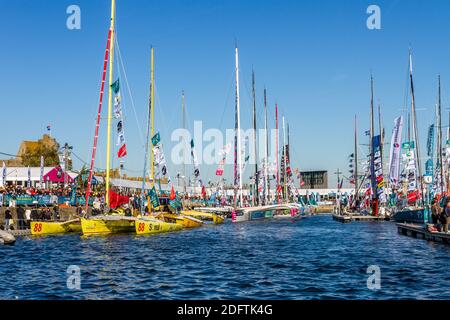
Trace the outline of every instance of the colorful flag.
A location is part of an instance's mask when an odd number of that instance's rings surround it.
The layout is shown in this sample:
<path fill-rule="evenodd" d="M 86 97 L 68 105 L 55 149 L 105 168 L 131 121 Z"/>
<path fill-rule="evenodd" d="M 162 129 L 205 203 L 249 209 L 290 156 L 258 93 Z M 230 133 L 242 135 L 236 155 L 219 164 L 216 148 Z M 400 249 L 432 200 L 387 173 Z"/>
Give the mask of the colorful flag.
<path fill-rule="evenodd" d="M 127 155 L 126 144 L 125 144 L 119 149 L 118 154 L 118 158 L 122 158 L 126 156 Z"/>
<path fill-rule="evenodd" d="M 152 140 L 152 145 L 155 146 L 158 144 L 159 144 L 160 140 L 160 133 L 158 132 L 152 137 L 151 142 Z"/>
<path fill-rule="evenodd" d="M 45 164 L 44 158 L 45 157 L 41 156 L 40 161 L 40 184 L 41 188 L 43 188 L 44 176 L 44 162 Z"/>
<path fill-rule="evenodd" d="M 27 175 L 27 188 L 31 188 L 31 173 L 30 166 L 28 166 Z"/>
<path fill-rule="evenodd" d="M 7 174 L 6 171 L 6 167 L 5 162 L 3 162 L 2 171 L 2 186 L 6 186 L 6 178 Z"/>
<path fill-rule="evenodd" d="M 160 204 L 155 187 L 154 187 L 150 190 L 149 194 L 150 200 L 153 207 L 154 208 L 160 207 L 159 206 Z"/>
<path fill-rule="evenodd" d="M 171 190 L 170 197 L 169 199 L 173 201 L 174 199 L 175 201 L 176 196 L 174 188 L 174 187 L 172 184 Z"/>
<path fill-rule="evenodd" d="M 120 84 L 119 79 L 115 81 L 111 86 L 112 89 L 115 94 L 117 94 L 119 92 L 120 88 Z"/>

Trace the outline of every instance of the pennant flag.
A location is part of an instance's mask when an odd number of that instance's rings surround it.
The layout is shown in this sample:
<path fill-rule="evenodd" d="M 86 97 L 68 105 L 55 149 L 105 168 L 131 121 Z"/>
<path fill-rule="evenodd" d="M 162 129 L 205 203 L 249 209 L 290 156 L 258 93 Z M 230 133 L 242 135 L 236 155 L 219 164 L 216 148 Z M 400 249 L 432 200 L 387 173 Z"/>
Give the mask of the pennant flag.
<path fill-rule="evenodd" d="M 206 194 L 207 196 L 206 191 L 206 190 L 205 186 L 202 186 L 202 197 L 205 198 L 206 198 Z"/>
<path fill-rule="evenodd" d="M 111 86 L 112 89 L 115 94 L 117 94 L 119 92 L 120 88 L 120 84 L 119 79 L 115 81 Z"/>
<path fill-rule="evenodd" d="M 152 140 L 152 145 L 155 146 L 160 142 L 160 134 L 159 132 L 157 133 L 153 136 L 151 140 Z"/>
<path fill-rule="evenodd" d="M 118 154 L 118 158 L 121 158 L 126 156 L 127 155 L 126 144 L 125 144 L 119 149 Z"/>
<path fill-rule="evenodd" d="M 118 134 L 117 146 L 123 145 L 125 142 L 125 138 L 123 133 L 119 133 L 121 134 Z"/>
<path fill-rule="evenodd" d="M 27 179 L 27 188 L 31 188 L 31 173 L 30 166 L 28 166 Z"/>
<path fill-rule="evenodd" d="M 174 199 L 175 201 L 176 196 L 175 191 L 173 185 L 172 186 L 170 196 L 170 198 L 169 199 L 173 201 Z"/>

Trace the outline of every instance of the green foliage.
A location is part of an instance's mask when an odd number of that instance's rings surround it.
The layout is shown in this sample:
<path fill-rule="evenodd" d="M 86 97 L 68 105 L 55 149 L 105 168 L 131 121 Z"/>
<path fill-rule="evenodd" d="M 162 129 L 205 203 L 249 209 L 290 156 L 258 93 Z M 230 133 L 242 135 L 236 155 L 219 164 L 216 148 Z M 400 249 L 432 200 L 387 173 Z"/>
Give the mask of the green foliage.
<path fill-rule="evenodd" d="M 25 166 L 36 167 L 40 167 L 40 161 L 41 156 L 44 156 L 44 165 L 49 167 L 56 166 L 59 164 L 58 150 L 59 146 L 48 147 L 39 142 L 38 147 L 31 150 L 26 150 L 24 154 L 22 154 L 22 164 Z"/>

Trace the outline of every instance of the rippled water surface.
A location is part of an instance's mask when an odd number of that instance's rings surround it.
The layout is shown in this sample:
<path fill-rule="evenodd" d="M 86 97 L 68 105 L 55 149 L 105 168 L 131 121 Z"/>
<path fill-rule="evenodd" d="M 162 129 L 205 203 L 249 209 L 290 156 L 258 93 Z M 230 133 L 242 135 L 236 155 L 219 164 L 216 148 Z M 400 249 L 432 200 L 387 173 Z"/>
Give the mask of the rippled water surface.
<path fill-rule="evenodd" d="M 429 242 L 398 235 L 395 224 L 387 222 L 379 223 L 358 223 L 342 224 L 332 221 L 331 216 L 317 216 L 297 221 L 267 221 L 236 224 L 229 223 L 175 233 L 144 237 L 132 235 L 121 235 L 83 238 L 77 235 L 19 239 L 15 246 L 0 246 L 0 298 L 7 299 L 247 299 L 433 299 L 450 299 L 450 246 Z M 67 267 L 74 264 L 81 268 L 81 291 L 67 290 Z M 378 265 L 381 270 L 381 290 L 375 291 L 367 289 L 367 268 L 371 265 Z"/>

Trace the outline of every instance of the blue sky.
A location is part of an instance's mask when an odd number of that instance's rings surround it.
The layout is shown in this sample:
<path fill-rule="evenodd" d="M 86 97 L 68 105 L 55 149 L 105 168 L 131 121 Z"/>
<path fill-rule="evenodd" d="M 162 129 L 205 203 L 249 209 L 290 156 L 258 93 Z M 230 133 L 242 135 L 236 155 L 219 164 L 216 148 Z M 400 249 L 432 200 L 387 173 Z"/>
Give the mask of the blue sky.
<path fill-rule="evenodd" d="M 136 120 L 125 86 L 126 135 L 129 154 L 126 165 L 131 175 L 140 175 L 143 161 L 143 151 L 138 127 L 145 131 L 145 114 L 147 109 L 149 78 L 149 49 L 153 45 L 156 51 L 157 124 L 164 140 L 167 159 L 170 149 L 170 133 L 181 124 L 181 91 L 185 89 L 187 97 L 188 119 L 192 128 L 194 120 L 203 120 L 205 128 L 232 128 L 234 104 L 232 89 L 234 69 L 234 45 L 236 38 L 239 44 L 241 72 L 242 119 L 243 127 L 251 127 L 251 71 L 253 66 L 256 73 L 259 115 L 257 124 L 262 125 L 262 89 L 267 86 L 271 123 L 274 116 L 274 103 L 278 102 L 281 114 L 286 116 L 290 122 L 293 166 L 303 170 L 324 169 L 334 172 L 336 168 L 347 169 L 347 156 L 353 151 L 353 116 L 359 115 L 361 142 L 365 139 L 363 131 L 369 128 L 370 72 L 374 72 L 376 101 L 380 101 L 387 135 L 390 140 L 393 121 L 404 105 L 409 45 L 413 49 L 415 85 L 419 124 L 424 142 L 426 128 L 433 120 L 437 89 L 437 74 L 442 74 L 443 90 L 443 105 L 447 108 L 450 85 L 450 3 L 444 0 L 424 1 L 402 0 L 395 1 L 239 0 L 168 0 L 164 1 L 138 0 L 117 0 L 117 29 L 121 53 L 132 93 L 138 120 Z M 0 21 L 1 48 L 0 53 L 0 83 L 3 136 L 0 143 L 0 152 L 16 153 L 20 141 L 35 139 L 44 133 L 47 125 L 52 124 L 52 133 L 61 143 L 69 142 L 77 155 L 86 160 L 90 159 L 102 64 L 109 24 L 110 0 L 80 1 L 49 1 L 1 0 Z M 66 25 L 66 8 L 73 3 L 81 7 L 82 30 L 67 30 Z M 366 29 L 366 9 L 371 3 L 381 6 L 382 30 Z M 105 125 L 103 120 L 97 165 L 105 167 Z M 216 167 L 202 167 L 203 175 L 212 178 Z M 169 165 L 172 177 L 178 168 Z"/>

